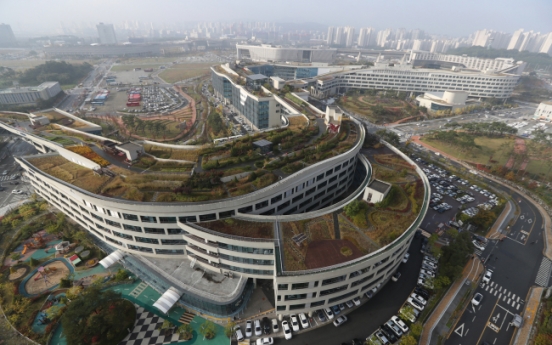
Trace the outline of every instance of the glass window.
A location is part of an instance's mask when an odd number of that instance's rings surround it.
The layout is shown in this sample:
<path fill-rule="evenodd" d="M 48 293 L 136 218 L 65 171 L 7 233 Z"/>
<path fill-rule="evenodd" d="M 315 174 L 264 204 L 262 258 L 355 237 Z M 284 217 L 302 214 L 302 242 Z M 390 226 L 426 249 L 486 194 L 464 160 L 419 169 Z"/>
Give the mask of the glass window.
<path fill-rule="evenodd" d="M 182 249 L 156 249 L 156 254 L 164 254 L 173 255 L 184 254 L 184 250 Z"/>
<path fill-rule="evenodd" d="M 152 253 L 153 252 L 152 248 L 150 248 L 138 246 L 128 244 L 127 247 L 132 250 L 137 250 L 139 251 Z"/>
<path fill-rule="evenodd" d="M 140 242 L 154 244 L 159 244 L 159 241 L 157 239 L 149 238 L 140 237 L 136 236 L 135 239 L 138 242 Z"/>
<path fill-rule="evenodd" d="M 105 222 L 109 225 L 120 228 L 121 227 L 120 223 L 112 221 L 108 219 L 105 219 Z"/>
<path fill-rule="evenodd" d="M 303 289 L 305 289 L 309 287 L 309 283 L 308 282 L 306 283 L 300 283 L 292 284 L 292 290 Z"/>
<path fill-rule="evenodd" d="M 145 233 L 156 234 L 165 234 L 165 233 L 164 229 L 156 228 L 154 228 L 144 227 L 144 231 Z"/>
<path fill-rule="evenodd" d="M 183 217 L 179 217 L 179 222 L 184 223 L 193 222 L 197 222 L 196 216 L 181 216 Z"/>
<path fill-rule="evenodd" d="M 125 234 L 115 231 L 111 232 L 116 236 L 122 238 L 132 240 L 132 236 Z"/>
<path fill-rule="evenodd" d="M 311 303 L 311 307 L 315 307 L 324 305 L 325 303 L 325 301 L 323 300 L 321 301 L 313 302 Z"/>
<path fill-rule="evenodd" d="M 234 210 L 229 210 L 231 211 L 227 211 L 221 212 L 219 213 L 219 217 L 220 219 L 227 218 L 234 216 L 235 214 Z"/>
<path fill-rule="evenodd" d="M 153 223 L 157 223 L 157 221 L 156 217 L 152 216 L 140 216 L 140 218 L 142 222 Z"/>
<path fill-rule="evenodd" d="M 177 234 L 181 234 L 185 232 L 182 229 L 178 228 L 170 228 L 168 229 L 167 230 L 169 235 Z"/>
<path fill-rule="evenodd" d="M 138 216 L 130 214 L 123 213 L 123 219 L 133 221 L 138 221 Z"/>
<path fill-rule="evenodd" d="M 136 226 L 125 224 L 123 224 L 123 228 L 126 230 L 140 232 L 142 232 L 142 228 L 140 226 Z"/>
<path fill-rule="evenodd" d="M 159 222 L 162 223 L 176 223 L 176 217 L 159 217 Z"/>
<path fill-rule="evenodd" d="M 290 305 L 290 310 L 304 309 L 305 308 L 305 304 L 297 304 L 293 305 Z"/>
<path fill-rule="evenodd" d="M 90 213 L 91 216 L 98 220 L 103 222 L 103 218 L 98 216 L 99 215 L 93 214 L 95 213 Z"/>
<path fill-rule="evenodd" d="M 338 282 L 344 281 L 346 279 L 346 275 L 343 275 L 341 276 L 329 279 L 327 279 L 322 281 L 322 286 L 328 285 L 331 284 Z"/>
<path fill-rule="evenodd" d="M 288 288 L 288 284 L 278 284 L 278 290 L 287 290 Z"/>
<path fill-rule="evenodd" d="M 178 239 L 161 239 L 161 244 L 168 245 L 184 245 L 188 243 L 184 240 Z"/>
<path fill-rule="evenodd" d="M 216 213 L 213 213 L 211 214 L 200 215 L 199 217 L 200 221 L 205 221 L 216 220 Z"/>

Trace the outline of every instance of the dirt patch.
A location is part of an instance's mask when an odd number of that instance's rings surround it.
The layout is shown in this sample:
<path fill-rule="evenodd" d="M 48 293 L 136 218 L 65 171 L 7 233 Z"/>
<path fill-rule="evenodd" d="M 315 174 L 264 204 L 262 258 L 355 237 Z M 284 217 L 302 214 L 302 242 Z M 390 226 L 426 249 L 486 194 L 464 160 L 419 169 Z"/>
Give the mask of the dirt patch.
<path fill-rule="evenodd" d="M 25 289 L 28 294 L 33 295 L 39 294 L 59 284 L 62 278 L 64 278 L 70 272 L 66 264 L 60 261 L 54 261 L 43 267 L 50 272 L 46 274 L 47 278 L 46 281 L 38 271 L 29 279 L 25 285 Z"/>
<path fill-rule="evenodd" d="M 18 266 L 20 267 L 16 267 L 14 272 L 9 274 L 8 279 L 8 280 L 13 281 L 17 280 L 24 276 L 30 271 L 30 267 L 26 266 Z"/>
<path fill-rule="evenodd" d="M 308 269 L 312 269 L 335 265 L 359 258 L 363 255 L 361 251 L 354 246 L 349 240 L 323 240 L 321 241 L 314 241 L 309 244 L 305 260 L 305 263 Z M 341 251 L 342 247 L 347 247 L 351 251 L 350 255 L 344 256 Z M 346 254 L 350 254 L 348 250 Z"/>

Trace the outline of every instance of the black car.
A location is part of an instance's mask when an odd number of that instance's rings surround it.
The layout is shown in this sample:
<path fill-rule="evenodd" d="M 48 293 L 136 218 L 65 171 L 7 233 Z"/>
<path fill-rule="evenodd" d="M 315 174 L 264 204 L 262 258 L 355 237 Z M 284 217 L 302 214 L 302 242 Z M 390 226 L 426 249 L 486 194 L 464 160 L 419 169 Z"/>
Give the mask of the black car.
<path fill-rule="evenodd" d="M 266 335 L 271 333 L 271 322 L 269 318 L 268 317 L 264 317 L 262 320 L 261 325 L 263 331 L 263 335 L 264 333 Z"/>
<path fill-rule="evenodd" d="M 415 293 L 421 296 L 425 299 L 427 300 L 429 298 L 429 294 L 428 291 L 420 287 L 415 287 L 414 292 L 415 290 Z"/>
<path fill-rule="evenodd" d="M 386 325 L 384 324 L 385 325 L 381 325 L 380 329 L 391 343 L 396 343 L 398 339 L 397 338 L 393 331 Z"/>
<path fill-rule="evenodd" d="M 356 339 L 352 339 L 351 345 L 362 345 L 366 342 L 360 339 L 358 339 L 354 338 Z"/>

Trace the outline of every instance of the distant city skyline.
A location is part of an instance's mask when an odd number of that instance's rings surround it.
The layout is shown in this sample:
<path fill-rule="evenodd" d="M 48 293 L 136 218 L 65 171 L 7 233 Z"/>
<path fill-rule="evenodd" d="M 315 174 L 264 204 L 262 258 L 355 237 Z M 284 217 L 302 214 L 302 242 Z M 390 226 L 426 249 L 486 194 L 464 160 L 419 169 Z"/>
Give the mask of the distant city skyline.
<path fill-rule="evenodd" d="M 350 0 L 338 2 L 326 0 L 294 2 L 289 1 L 269 2 L 245 0 L 233 0 L 231 4 L 213 0 L 198 2 L 186 0 L 165 0 L 159 3 L 144 0 L 122 1 L 97 0 L 93 2 L 83 3 L 67 0 L 57 0 L 50 2 L 40 2 L 28 0 L 3 0 L 0 13 L 0 23 L 10 24 L 16 36 L 45 35 L 59 33 L 62 24 L 68 27 L 94 27 L 101 22 L 113 24 L 117 27 L 128 21 L 136 21 L 153 24 L 159 27 L 183 27 L 201 21 L 220 22 L 236 22 L 267 21 L 280 24 L 293 23 L 298 26 L 305 22 L 319 26 L 326 31 L 328 26 L 361 28 L 373 27 L 379 30 L 394 28 L 421 29 L 431 35 L 448 35 L 452 37 L 468 36 L 475 31 L 485 29 L 512 33 L 521 28 L 530 31 L 545 33 L 552 32 L 552 22 L 549 16 L 552 11 L 552 0 L 527 0 L 523 2 L 504 0 L 498 4 L 494 1 L 476 0 L 466 0 L 453 6 L 437 0 L 419 0 L 414 3 L 409 0 L 398 0 L 386 2 L 361 2 Z"/>

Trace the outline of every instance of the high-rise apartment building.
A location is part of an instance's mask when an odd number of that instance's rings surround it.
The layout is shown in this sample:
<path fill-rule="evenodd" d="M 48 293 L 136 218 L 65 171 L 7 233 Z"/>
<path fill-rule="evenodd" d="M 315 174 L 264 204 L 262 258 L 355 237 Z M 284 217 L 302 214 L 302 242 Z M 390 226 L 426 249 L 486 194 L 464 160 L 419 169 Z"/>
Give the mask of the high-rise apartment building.
<path fill-rule="evenodd" d="M 345 42 L 344 28 L 342 27 L 337 27 L 336 29 L 336 33 L 335 37 L 334 44 L 339 45 L 343 45 Z"/>
<path fill-rule="evenodd" d="M 548 54 L 552 54 L 552 33 L 549 33 L 546 37 L 541 47 L 540 48 L 539 52 L 542 53 Z"/>
<path fill-rule="evenodd" d="M 507 47 L 508 50 L 518 50 L 523 40 L 523 29 L 518 29 L 520 30 L 515 31 L 511 38 L 509 43 Z"/>
<path fill-rule="evenodd" d="M 336 32 L 336 28 L 334 27 L 329 27 L 328 30 L 327 36 L 326 40 L 328 45 L 332 45 L 334 43 Z"/>
<path fill-rule="evenodd" d="M 345 27 L 344 30 L 345 46 L 347 47 L 351 47 L 353 44 L 354 32 L 354 28 L 352 27 Z"/>
<path fill-rule="evenodd" d="M 117 44 L 117 41 L 114 29 L 113 24 L 107 24 L 101 23 L 96 26 L 97 28 L 99 39 L 99 43 L 102 44 Z"/>
<path fill-rule="evenodd" d="M 16 40 L 10 25 L 6 24 L 0 24 L 0 46 L 4 46 L 9 45 L 15 43 Z"/>

